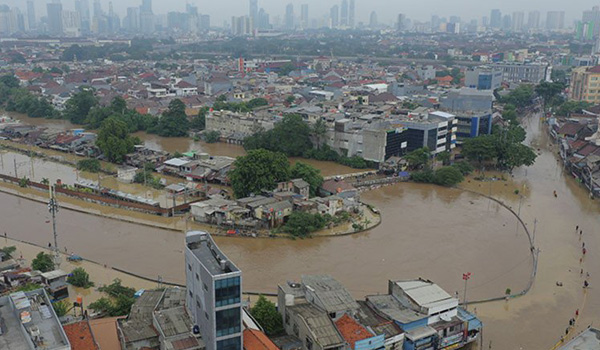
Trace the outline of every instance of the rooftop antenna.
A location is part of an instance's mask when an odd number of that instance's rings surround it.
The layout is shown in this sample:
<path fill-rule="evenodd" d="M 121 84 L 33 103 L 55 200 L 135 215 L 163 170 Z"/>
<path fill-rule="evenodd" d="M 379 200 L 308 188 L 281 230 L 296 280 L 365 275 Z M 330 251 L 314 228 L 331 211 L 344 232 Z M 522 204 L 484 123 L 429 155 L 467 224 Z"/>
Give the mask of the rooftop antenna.
<path fill-rule="evenodd" d="M 49 200 L 48 207 L 49 211 L 52 215 L 52 221 L 54 241 L 54 262 L 56 269 L 60 269 L 60 254 L 58 246 L 57 238 L 56 221 L 56 214 L 59 209 L 58 203 L 56 199 L 55 192 L 55 185 L 49 185 Z"/>

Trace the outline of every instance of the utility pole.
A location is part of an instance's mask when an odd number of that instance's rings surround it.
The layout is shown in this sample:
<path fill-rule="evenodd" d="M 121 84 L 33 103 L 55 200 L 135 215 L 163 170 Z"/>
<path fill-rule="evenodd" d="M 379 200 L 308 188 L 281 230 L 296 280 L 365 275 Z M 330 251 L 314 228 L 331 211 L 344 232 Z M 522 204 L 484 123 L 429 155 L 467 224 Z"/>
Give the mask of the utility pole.
<path fill-rule="evenodd" d="M 18 178 L 17 170 L 17 166 L 16 157 L 14 159 L 13 157 L 14 169 L 15 178 Z"/>
<path fill-rule="evenodd" d="M 471 277 L 471 273 L 469 272 L 465 273 L 463 273 L 463 277 L 462 277 L 465 282 L 464 292 L 463 301 L 465 312 L 467 309 L 467 283 L 468 281 Z"/>
<path fill-rule="evenodd" d="M 519 203 L 517 219 L 516 232 L 517 236 L 518 235 L 519 229 L 519 224 L 521 211 L 523 196 L 521 195 L 519 195 Z"/>
<path fill-rule="evenodd" d="M 537 218 L 535 218 L 534 221 L 534 227 L 532 237 L 532 244 L 533 246 L 532 249 L 535 245 L 535 239 L 537 223 Z"/>
<path fill-rule="evenodd" d="M 60 267 L 60 254 L 58 246 L 57 236 L 56 223 L 56 214 L 59 208 L 58 203 L 55 196 L 55 189 L 54 185 L 49 185 L 49 195 L 50 199 L 48 204 L 48 208 L 52 216 L 52 221 L 54 240 L 54 249 L 55 257 L 54 262 L 57 269 Z"/>

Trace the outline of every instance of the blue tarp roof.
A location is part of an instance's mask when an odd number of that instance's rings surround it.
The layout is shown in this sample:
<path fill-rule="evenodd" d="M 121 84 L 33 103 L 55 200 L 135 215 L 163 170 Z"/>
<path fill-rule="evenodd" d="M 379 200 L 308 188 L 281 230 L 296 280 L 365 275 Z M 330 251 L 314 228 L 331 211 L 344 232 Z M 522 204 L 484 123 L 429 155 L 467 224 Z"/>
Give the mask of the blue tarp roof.
<path fill-rule="evenodd" d="M 481 329 L 483 325 L 481 321 L 473 314 L 459 307 L 458 310 L 458 317 L 464 321 L 468 322 L 468 329 L 469 331 L 474 330 L 479 330 Z"/>

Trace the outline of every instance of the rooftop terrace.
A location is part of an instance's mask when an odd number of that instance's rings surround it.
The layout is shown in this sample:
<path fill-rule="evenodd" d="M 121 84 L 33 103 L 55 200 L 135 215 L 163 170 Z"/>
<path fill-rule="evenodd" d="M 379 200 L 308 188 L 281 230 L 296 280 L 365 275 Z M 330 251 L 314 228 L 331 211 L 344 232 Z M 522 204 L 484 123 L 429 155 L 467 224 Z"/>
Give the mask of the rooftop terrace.
<path fill-rule="evenodd" d="M 191 231 L 186 234 L 186 248 L 190 250 L 198 260 L 206 269 L 211 275 L 215 276 L 240 271 L 235 265 L 235 264 L 228 259 L 223 252 L 221 252 L 208 233 L 200 231 Z"/>

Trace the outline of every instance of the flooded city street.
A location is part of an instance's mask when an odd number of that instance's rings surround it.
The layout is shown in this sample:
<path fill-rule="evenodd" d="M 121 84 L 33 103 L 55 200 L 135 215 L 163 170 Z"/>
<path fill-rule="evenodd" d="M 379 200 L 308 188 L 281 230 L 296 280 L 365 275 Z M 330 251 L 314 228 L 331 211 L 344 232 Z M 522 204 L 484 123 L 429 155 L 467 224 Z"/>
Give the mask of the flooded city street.
<path fill-rule="evenodd" d="M 421 277 L 433 280 L 450 293 L 463 292 L 462 272 L 472 272 L 467 295 L 468 300 L 502 296 L 508 287 L 514 294 L 526 287 L 533 268 L 527 237 L 514 216 L 499 204 L 484 197 L 459 190 L 412 183 L 401 183 L 362 194 L 363 201 L 380 208 L 383 224 L 367 232 L 350 236 L 299 240 L 274 239 L 216 238 L 217 243 L 244 272 L 244 290 L 275 292 L 277 283 L 300 278 L 300 274 L 329 273 L 342 282 L 358 299 L 372 293 L 386 293 L 388 279 L 408 279 Z M 596 276 L 600 276 L 599 202 L 588 199 L 586 191 L 564 172 L 553 154 L 556 146 L 551 146 L 536 118 L 532 117 L 527 126 L 530 142 L 540 153 L 535 165 L 529 168 L 516 170 L 514 176 L 506 181 L 463 183 L 464 187 L 499 199 L 520 213 L 531 232 L 536 231 L 535 244 L 540 250 L 537 278 L 528 296 L 506 301 L 473 305 L 485 324 L 484 349 L 548 349 L 559 339 L 576 309 L 582 310 L 577 329 L 599 321 L 600 303 Z M 183 234 L 65 210 L 58 215 L 59 244 L 87 258 L 149 277 L 162 276 L 166 281 L 184 283 Z M 46 205 L 1 193 L 2 212 L 0 233 L 7 232 L 9 236 L 44 245 L 53 240 Z M 589 251 L 582 265 L 579 264 L 582 243 L 575 231 L 575 224 L 584 229 L 583 239 Z M 590 273 L 591 287 L 584 298 L 580 268 Z"/>

